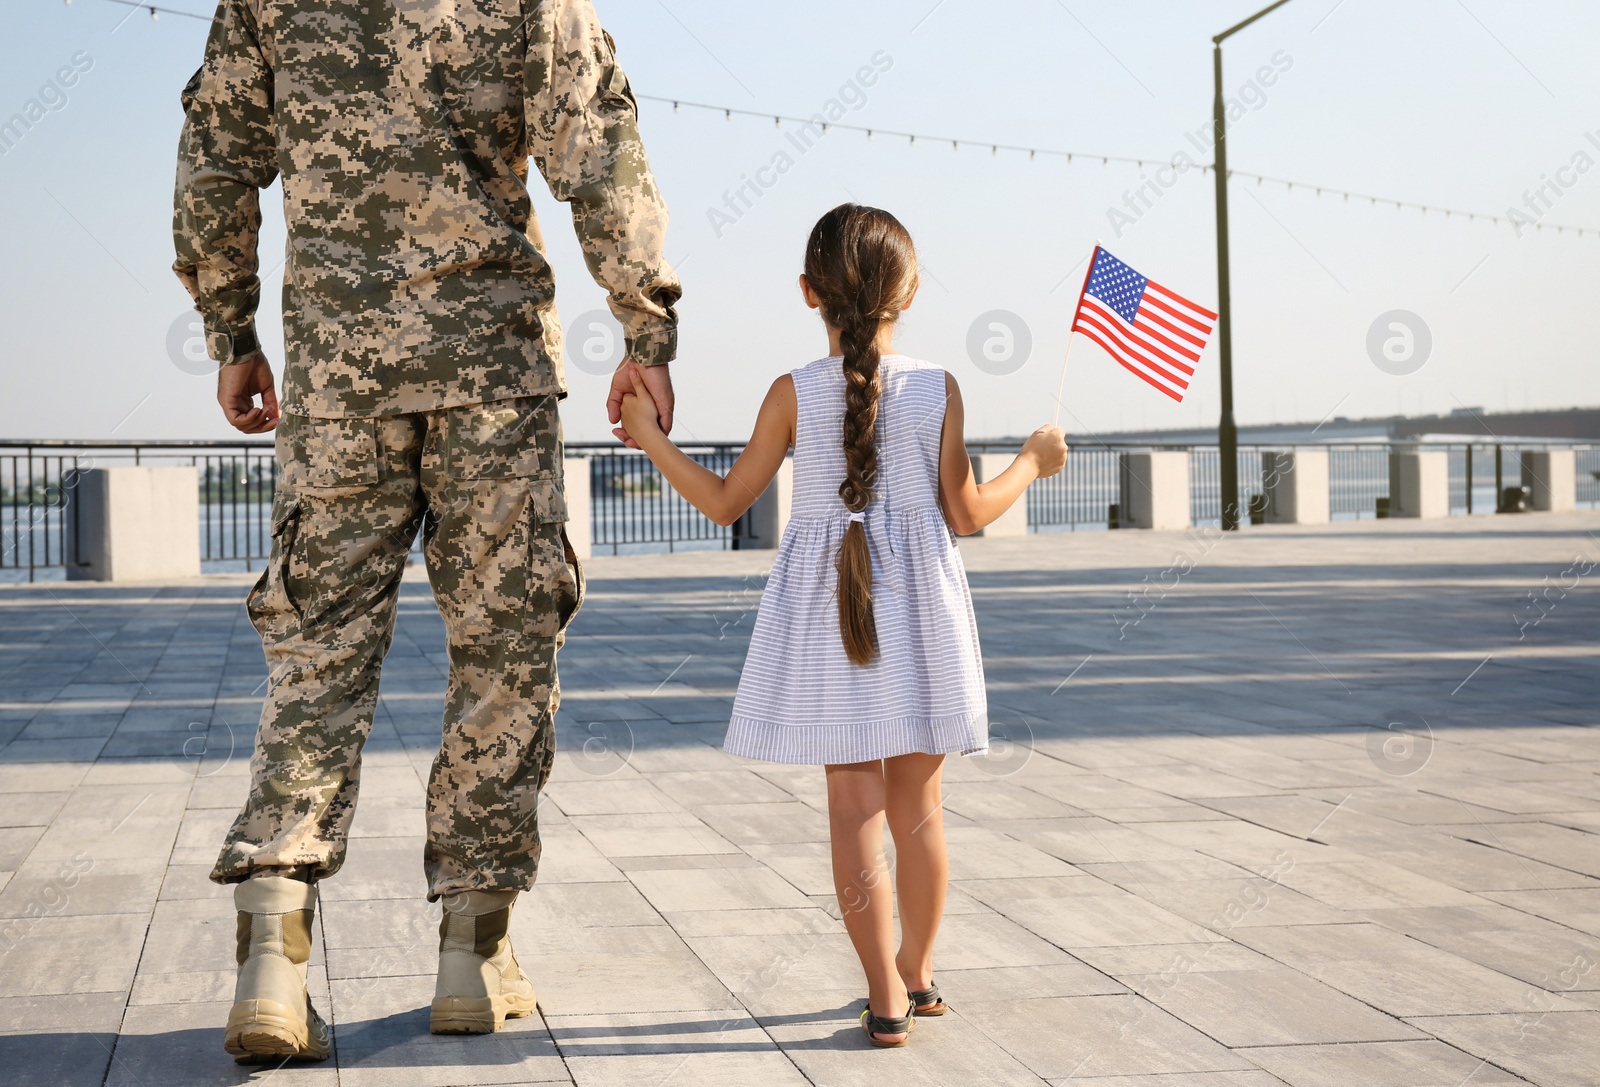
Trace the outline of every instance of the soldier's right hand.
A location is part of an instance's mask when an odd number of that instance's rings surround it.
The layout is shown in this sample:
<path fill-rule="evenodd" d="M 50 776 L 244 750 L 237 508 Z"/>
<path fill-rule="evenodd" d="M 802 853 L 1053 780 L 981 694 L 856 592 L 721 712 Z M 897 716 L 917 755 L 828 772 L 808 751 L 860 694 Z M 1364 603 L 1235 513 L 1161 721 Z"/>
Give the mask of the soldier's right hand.
<path fill-rule="evenodd" d="M 229 424 L 243 433 L 256 434 L 268 432 L 274 429 L 281 416 L 271 368 L 264 354 L 258 351 L 248 361 L 220 366 L 218 372 L 218 401 Z M 257 395 L 262 399 L 259 407 L 254 403 Z"/>

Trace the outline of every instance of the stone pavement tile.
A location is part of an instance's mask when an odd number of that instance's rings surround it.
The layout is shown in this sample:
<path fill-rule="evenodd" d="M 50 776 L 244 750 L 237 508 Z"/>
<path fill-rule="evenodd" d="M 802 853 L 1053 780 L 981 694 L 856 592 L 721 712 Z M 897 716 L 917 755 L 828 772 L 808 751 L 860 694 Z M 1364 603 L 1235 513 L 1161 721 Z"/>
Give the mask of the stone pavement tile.
<path fill-rule="evenodd" d="M 692 738 L 676 743 L 643 743 L 636 731 L 632 750 L 626 753 L 626 765 L 637 773 L 650 775 L 670 771 L 698 772 L 703 771 L 752 770 L 752 764 L 722 751 L 719 744 L 709 743 Z M 610 745 L 609 734 L 604 728 L 591 729 L 587 726 L 575 733 L 575 737 L 590 739 L 598 736 L 602 743 Z"/>
<path fill-rule="evenodd" d="M 426 833 L 426 814 L 421 789 L 413 796 L 398 797 L 361 795 L 350 831 L 350 838 L 384 837 L 423 838 Z M 224 809 L 231 823 L 232 809 Z"/>
<path fill-rule="evenodd" d="M 39 908 L 57 916 L 75 916 L 130 913 L 147 917 L 153 908 L 164 875 L 159 860 L 93 861 L 86 855 L 78 861 L 47 859 L 27 862 L 0 892 L 0 918 L 22 917 Z"/>
<path fill-rule="evenodd" d="M 708 853 L 680 855 L 629 857 L 623 856 L 607 858 L 621 873 L 628 874 L 639 871 L 654 871 L 700 869 L 737 869 L 762 867 L 761 862 L 743 852 L 726 853 Z"/>
<path fill-rule="evenodd" d="M 0 795 L 10 795 L 18 793 L 53 793 L 74 788 L 82 782 L 91 767 L 86 763 L 53 763 L 41 765 L 35 764 L 17 763 L 13 764 L 0 764 Z"/>
<path fill-rule="evenodd" d="M 1009 919 L 987 911 L 980 914 L 947 915 L 941 925 L 935 954 L 938 969 L 975 969 L 987 967 L 1013 967 L 1069 964 L 1075 961 L 1072 956 Z"/>
<path fill-rule="evenodd" d="M 765 868 L 722 869 L 647 870 L 630 872 L 629 877 L 655 908 L 661 911 L 709 910 L 798 907 L 810 906 L 809 900 L 791 884 Z"/>
<path fill-rule="evenodd" d="M 419 838 L 363 838 L 350 841 L 344 866 L 334 877 L 319 882 L 319 894 L 326 903 L 368 899 L 421 899 L 427 894 L 427 883 L 422 868 L 423 841 Z"/>
<path fill-rule="evenodd" d="M 758 1021 L 809 1081 L 822 1087 L 920 1087 L 932 1084 L 958 1084 L 976 1087 L 1038 1087 L 1039 1079 L 1011 1054 L 958 1012 L 920 1020 L 909 1046 L 891 1050 L 871 1048 L 860 1026 L 864 989 L 859 988 L 818 991 L 779 988 L 762 995 L 751 1008 Z"/>
<path fill-rule="evenodd" d="M 1283 1081 L 1261 1070 L 1191 1073 L 1180 1075 L 1146 1075 L 1099 1077 L 1087 1080 L 1076 1077 L 1052 1081 L 1052 1087 L 1283 1087 Z"/>
<path fill-rule="evenodd" d="M 1237 929 L 1231 935 L 1237 941 L 1393 1015 L 1406 1017 L 1523 1011 L 1531 1006 L 1561 1008 L 1570 1007 L 1562 999 L 1492 970 L 1377 925 L 1349 924 Z"/>
<path fill-rule="evenodd" d="M 678 935 L 666 926 L 533 930 L 520 926 L 513 914 L 513 937 L 520 963 L 538 988 L 540 1004 L 546 1015 L 561 1015 L 690 1010 L 724 1006 L 730 999 L 727 989 Z"/>
<path fill-rule="evenodd" d="M 1206 806 L 1218 812 L 1298 838 L 1305 838 L 1322 827 L 1338 810 L 1338 804 L 1300 795 L 1283 796 L 1214 798 L 1203 801 Z"/>
<path fill-rule="evenodd" d="M 1560 889 L 1533 891 L 1484 892 L 1482 897 L 1600 938 L 1600 887 L 1577 889 Z"/>
<path fill-rule="evenodd" d="M 1184 858 L 1193 852 L 1189 847 L 1174 844 L 1153 835 L 1152 829 L 1173 824 L 1141 824 L 1137 827 L 1118 824 L 1096 816 L 1074 819 L 1012 821 L 1006 824 L 1006 832 L 1036 850 L 1075 865 L 1080 864 L 1172 859 Z M 1028 872 L 1016 874 L 1046 874 Z"/>
<path fill-rule="evenodd" d="M 1472 1055 L 1544 1087 L 1562 1087 L 1600 1082 L 1600 1048 L 1594 1041 L 1600 1034 L 1600 1011 L 1543 1012 L 1543 1007 L 1516 1014 L 1427 1016 L 1409 1020 L 1414 1025 Z"/>
<path fill-rule="evenodd" d="M 71 713 L 66 706 L 55 705 L 44 707 L 18 734 L 18 738 L 26 740 L 38 740 L 106 738 L 114 732 L 121 718 L 121 713 Z"/>
<path fill-rule="evenodd" d="M 1311 1044 L 1259 1047 L 1236 1051 L 1294 1087 L 1479 1087 L 1483 1085 L 1524 1084 L 1528 1082 L 1435 1039 L 1325 1045 Z"/>
<path fill-rule="evenodd" d="M 165 1005 L 169 1004 L 231 1002 L 235 991 L 236 971 L 230 964 L 226 969 L 198 970 L 168 973 L 141 972 L 136 976 L 132 991 L 127 1000 L 129 1005 Z M 325 999 L 317 1005 L 325 1007 Z"/>
<path fill-rule="evenodd" d="M 1022 827 L 1015 820 L 1007 824 L 1007 834 L 983 827 L 945 827 L 949 851 L 951 879 L 957 880 L 1010 879 L 1028 877 L 1070 876 L 1077 874 L 1068 859 L 1055 855 L 1066 832 L 1059 828 L 1100 821 L 1087 819 L 1026 821 Z M 1110 823 L 1102 825 L 1112 831 L 1121 830 Z"/>
<path fill-rule="evenodd" d="M 1574 804 L 1572 795 L 1531 783 L 1492 781 L 1465 774 L 1446 775 L 1429 773 L 1425 779 L 1418 782 L 1418 788 L 1426 793 L 1510 814 L 1536 814 L 1542 812 L 1560 812 L 1573 810 Z"/>
<path fill-rule="evenodd" d="M 52 793 L 35 792 L 10 794 L 0 794 L 0 828 L 44 827 L 50 823 L 70 796 L 70 790 Z"/>
<path fill-rule="evenodd" d="M 92 762 L 107 744 L 106 738 L 96 737 L 55 739 L 14 739 L 0 750 L 0 763 L 12 765 L 48 764 L 62 762 Z"/>
<path fill-rule="evenodd" d="M 327 901 L 320 904 L 319 915 L 329 973 L 334 979 L 407 975 L 430 969 L 436 963 L 440 907 L 421 898 Z"/>
<path fill-rule="evenodd" d="M 568 815 L 618 815 L 629 812 L 682 812 L 683 808 L 646 780 L 623 780 L 552 781 L 545 795 Z"/>
<path fill-rule="evenodd" d="M 1238 926 L 1320 924 L 1340 923 L 1348 919 L 1345 912 L 1300 894 L 1272 880 L 1257 877 L 1246 879 L 1207 880 L 1186 880 L 1178 882 L 1129 882 L 1122 885 L 1133 894 L 1170 912 L 1220 933 L 1226 933 Z"/>
<path fill-rule="evenodd" d="M 1203 971 L 1237 971 L 1266 969 L 1276 965 L 1271 959 L 1236 943 L 1219 941 L 1211 943 L 1130 945 L 1096 947 L 1075 949 L 1074 955 L 1110 977 L 1120 978 L 1136 975 L 1160 974 L 1174 976 Z"/>
<path fill-rule="evenodd" d="M 7 948 L 0 973 L 0 997 L 34 997 L 73 993 L 128 992 L 145 938 L 146 918 L 137 914 L 77 917 L 48 915 L 11 919 L 0 925 L 0 945 Z"/>
<path fill-rule="evenodd" d="M 961 1015 L 974 1023 L 991 1039 L 1043 1079 L 1089 1079 L 1099 1076 L 1172 1074 L 1252 1069 L 1247 1061 L 1142 998 L 1131 996 L 1092 996 L 1004 1002 L 977 1002 L 962 1010 Z"/>
<path fill-rule="evenodd" d="M 1451 953 L 1534 985 L 1553 990 L 1600 990 L 1600 972 L 1593 969 L 1600 957 L 1594 938 L 1511 908 L 1487 904 L 1481 906 L 1406 910 L 1365 911 L 1364 918 Z"/>
<path fill-rule="evenodd" d="M 1076 898 L 1085 896 L 1120 895 L 1120 889 L 1113 884 L 1084 873 L 1074 872 L 1068 875 L 1058 876 L 952 881 L 950 887 L 992 908 L 1003 902 L 1020 899 Z"/>
<path fill-rule="evenodd" d="M 1258 874 L 1266 870 L 1281 868 L 1286 857 L 1297 861 L 1320 858 L 1337 859 L 1337 850 L 1265 827 L 1241 821 L 1201 821 L 1192 823 L 1174 822 L 1152 824 L 1139 828 L 1142 833 L 1171 847 L 1197 851 L 1238 865 Z M 1134 860 L 1159 858 L 1128 857 L 1115 859 Z"/>
<path fill-rule="evenodd" d="M 795 798 L 826 802 L 826 776 L 822 767 L 793 766 L 758 763 L 753 765 L 753 771 L 783 790 Z"/>
<path fill-rule="evenodd" d="M 797 1070 L 792 1060 L 774 1046 L 768 1051 L 709 1051 L 685 1053 L 628 1054 L 602 1057 L 568 1056 L 567 1066 L 577 1087 L 651 1087 L 673 1083 L 692 1084 L 696 1087 L 749 1087 L 754 1084 L 775 1087 L 804 1087 L 811 1082 Z"/>
<path fill-rule="evenodd" d="M 561 927 L 594 928 L 661 925 L 666 922 L 635 885 L 629 882 L 605 881 L 590 883 L 536 883 L 534 887 L 520 896 L 514 914 L 524 926 L 542 930 Z M 435 916 L 440 912 L 434 907 Z"/>
<path fill-rule="evenodd" d="M 1113 808 L 1093 808 L 1093 814 L 1113 823 L 1142 823 L 1210 820 L 1226 820 L 1233 818 L 1226 813 L 1186 803 L 1182 806 L 1170 805 L 1155 807 Z M 1219 1073 L 1216 1075 L 1234 1075 L 1231 1073 Z"/>
<path fill-rule="evenodd" d="M 1124 985 L 1090 966 L 1069 956 L 1067 960 L 1046 965 L 1008 966 L 986 966 L 964 969 L 950 968 L 942 951 L 936 952 L 936 979 L 946 1001 L 953 1007 L 962 1007 L 976 1001 L 1009 1001 L 1058 997 L 1121 994 L 1129 991 Z"/>
<path fill-rule="evenodd" d="M 786 935 L 685 937 L 685 942 L 726 988 L 750 1008 L 752 999 L 775 989 L 796 992 L 865 986 L 864 972 L 845 932 L 819 930 Z"/>
<path fill-rule="evenodd" d="M 651 774 L 650 780 L 659 790 L 683 806 L 692 809 L 705 804 L 742 804 L 788 802 L 793 799 L 790 794 L 750 770 L 731 769 L 718 771 L 664 772 Z"/>
<path fill-rule="evenodd" d="M 1393 1040 L 1423 1037 L 1417 1030 L 1297 971 L 1277 965 L 1240 970 L 1197 970 L 1155 975 L 1124 975 L 1119 979 L 1167 1012 L 1229 1047 Z"/>
<path fill-rule="evenodd" d="M 1234 864 L 1200 853 L 1191 852 L 1184 856 L 1159 860 L 1130 862 L 1082 863 L 1076 866 L 1082 871 L 1106 882 L 1125 887 L 1138 884 L 1251 878 L 1253 872 Z"/>
<path fill-rule="evenodd" d="M 547 1016 L 546 1023 L 563 1057 L 570 1061 L 576 1058 L 616 1057 L 629 1054 L 686 1056 L 712 1053 L 777 1054 L 776 1046 L 760 1026 L 743 1008 L 731 1007 L 674 1012 Z M 671 1071 L 670 1063 L 662 1071 Z"/>
<path fill-rule="evenodd" d="M 1527 858 L 1592 877 L 1600 877 L 1600 835 L 1545 823 L 1524 822 L 1520 823 L 1481 824 L 1458 831 L 1463 837 L 1523 858 Z"/>
<path fill-rule="evenodd" d="M 814 906 L 806 908 L 781 908 L 734 910 L 701 910 L 665 913 L 665 919 L 679 935 L 685 938 L 700 936 L 733 936 L 788 935 L 811 933 L 841 933 L 845 931 L 842 922 L 825 907 Z"/>
<path fill-rule="evenodd" d="M 757 844 L 746 847 L 750 855 L 808 896 L 824 896 L 836 893 L 832 873 L 831 846 L 825 842 Z M 886 857 L 893 858 L 893 842 L 886 842 Z"/>
<path fill-rule="evenodd" d="M 47 827 L 43 825 L 25 825 L 13 827 L 0 828 L 0 871 L 14 872 L 20 868 L 36 844 L 46 831 Z"/>
<path fill-rule="evenodd" d="M 1472 906 L 1482 901 L 1476 895 L 1410 872 L 1398 866 L 1375 860 L 1297 861 L 1294 865 L 1279 874 L 1279 882 L 1301 894 L 1347 911 L 1436 906 Z"/>
<path fill-rule="evenodd" d="M 159 900 L 200 899 L 232 904 L 233 887 L 214 883 L 208 878 L 212 868 L 212 864 L 172 864 L 167 867 L 159 894 Z"/>
<path fill-rule="evenodd" d="M 944 807 L 973 820 L 1048 819 L 1083 816 L 1084 812 L 1019 783 L 992 780 L 979 782 L 965 782 L 949 785 L 944 789 Z"/>
<path fill-rule="evenodd" d="M 1190 802 L 1160 791 L 1141 787 L 1101 774 L 1087 774 L 1075 776 L 1025 778 L 1024 783 L 1027 787 L 1072 807 L 1092 812 L 1102 808 L 1147 807 L 1168 805 L 1176 807 L 1189 807 Z"/>
<path fill-rule="evenodd" d="M 152 786 L 177 786 L 185 790 L 195 777 L 197 763 L 182 756 L 181 745 L 167 757 L 154 759 L 139 757 L 100 759 L 87 769 L 80 782 L 83 786 L 145 785 Z"/>
<path fill-rule="evenodd" d="M 333 981 L 333 1009 L 338 1077 L 340 1087 L 438 1087 L 441 1083 L 464 1086 L 571 1081 L 552 1040 L 539 1015 L 507 1020 L 502 1031 L 481 1036 L 429 1034 L 428 1020 L 435 978 L 430 974 L 386 979 L 382 986 L 355 981 Z"/>
<path fill-rule="evenodd" d="M 739 852 L 738 848 L 689 812 L 665 812 L 613 815 L 580 815 L 570 817 L 572 824 L 606 857 L 671 856 Z"/>
<path fill-rule="evenodd" d="M 1110 768 L 1104 771 L 1108 776 L 1148 789 L 1182 799 L 1195 800 L 1213 798 L 1273 795 L 1281 791 L 1275 787 L 1238 777 L 1213 768 L 1186 763 L 1175 762 L 1143 766 L 1127 766 Z"/>
<path fill-rule="evenodd" d="M 1324 799 L 1331 797 L 1335 803 L 1347 795 L 1346 809 L 1415 826 L 1446 826 L 1507 821 L 1506 814 L 1493 809 L 1469 804 L 1456 799 L 1433 795 L 1396 784 L 1389 787 L 1357 790 L 1353 795 L 1341 790 L 1336 794 L 1322 794 Z M 1519 818 L 1534 819 L 1535 814 Z"/>
<path fill-rule="evenodd" d="M 269 1082 L 275 1087 L 332 1087 L 339 1082 L 334 1061 L 255 1066 L 237 1064 L 222 1045 L 229 1003 L 194 1003 L 129 1007 L 105 1083 L 109 1087 L 204 1087 Z"/>
<path fill-rule="evenodd" d="M 105 1075 L 124 1012 L 125 995 L 121 992 L 0 998 L 0 1064 L 7 1087 L 99 1087 Z"/>
<path fill-rule="evenodd" d="M 826 841 L 830 838 L 826 816 L 804 803 L 796 801 L 779 804 L 738 804 L 697 806 L 694 814 L 730 841 L 742 846 L 760 843 Z"/>
<path fill-rule="evenodd" d="M 989 904 L 999 913 L 1059 947 L 1068 949 L 1135 944 L 1163 944 L 1220 941 L 1223 937 L 1127 892 L 1116 890 L 1113 894 L 1048 898 L 1021 898 L 997 899 Z"/>

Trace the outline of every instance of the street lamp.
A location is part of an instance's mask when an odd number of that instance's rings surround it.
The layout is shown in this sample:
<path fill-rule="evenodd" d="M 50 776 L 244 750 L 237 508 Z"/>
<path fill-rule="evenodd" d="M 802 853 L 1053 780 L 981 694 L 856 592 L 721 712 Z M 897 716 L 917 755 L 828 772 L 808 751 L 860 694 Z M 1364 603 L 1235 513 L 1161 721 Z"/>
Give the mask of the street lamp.
<path fill-rule="evenodd" d="M 1213 108 L 1219 315 L 1218 326 L 1220 359 L 1221 413 L 1219 423 L 1219 442 L 1222 527 L 1226 532 L 1239 527 L 1237 433 L 1233 410 L 1230 273 L 1229 269 L 1225 99 L 1223 89 L 1221 44 L 1225 40 L 1287 2 L 1277 1 L 1214 37 L 1214 91 Z"/>

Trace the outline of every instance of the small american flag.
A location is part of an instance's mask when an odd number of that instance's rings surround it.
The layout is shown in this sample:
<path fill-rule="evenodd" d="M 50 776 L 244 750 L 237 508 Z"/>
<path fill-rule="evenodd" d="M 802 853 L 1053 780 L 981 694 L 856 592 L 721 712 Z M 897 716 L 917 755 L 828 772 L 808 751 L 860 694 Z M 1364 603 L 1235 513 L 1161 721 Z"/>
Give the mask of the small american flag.
<path fill-rule="evenodd" d="M 1100 345 L 1128 370 L 1180 403 L 1217 319 L 1217 314 L 1185 299 L 1135 271 L 1098 245 L 1094 252 L 1071 328 Z"/>

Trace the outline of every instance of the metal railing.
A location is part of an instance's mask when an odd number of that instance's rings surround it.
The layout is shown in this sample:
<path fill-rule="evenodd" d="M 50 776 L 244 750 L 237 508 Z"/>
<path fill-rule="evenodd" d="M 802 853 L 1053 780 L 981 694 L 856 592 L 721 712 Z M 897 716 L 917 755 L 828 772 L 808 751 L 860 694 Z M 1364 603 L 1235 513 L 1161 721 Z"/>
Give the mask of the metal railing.
<path fill-rule="evenodd" d="M 254 568 L 270 551 L 271 503 L 278 472 L 270 439 L 224 442 L 168 441 L 0 441 L 0 572 L 66 567 L 77 562 L 76 518 L 70 515 L 72 499 L 82 472 L 95 467 L 160 464 L 193 466 L 199 475 L 201 558 L 211 568 Z M 599 442 L 568 444 L 566 455 L 588 460 L 591 507 L 591 538 L 596 551 L 625 552 L 739 547 L 750 534 L 744 519 L 728 527 L 715 525 L 678 496 L 642 454 Z M 1217 446 L 1084 442 L 1073 447 L 1065 471 L 1030 488 L 1026 498 L 1029 526 L 1037 532 L 1109 527 L 1112 507 L 1121 504 L 1120 454 L 1138 451 L 1178 450 L 1189 453 L 1191 517 L 1196 526 L 1221 523 L 1219 455 Z M 1600 443 L 1490 442 L 1426 443 L 1448 453 L 1451 514 L 1495 513 L 1505 489 L 1522 486 L 1520 453 L 1527 449 L 1570 448 L 1575 451 L 1578 505 L 1600 506 Z M 1390 443 L 1337 443 L 1324 445 L 1329 455 L 1330 512 L 1335 519 L 1375 517 L 1388 496 Z M 1250 444 L 1239 448 L 1240 501 L 1246 511 L 1261 489 L 1263 453 L 1295 448 L 1290 445 Z M 736 443 L 705 443 L 681 447 L 711 470 L 725 474 L 743 447 Z M 974 442 L 972 452 L 1014 452 L 1017 443 Z"/>

